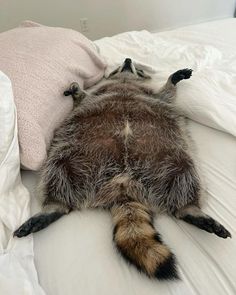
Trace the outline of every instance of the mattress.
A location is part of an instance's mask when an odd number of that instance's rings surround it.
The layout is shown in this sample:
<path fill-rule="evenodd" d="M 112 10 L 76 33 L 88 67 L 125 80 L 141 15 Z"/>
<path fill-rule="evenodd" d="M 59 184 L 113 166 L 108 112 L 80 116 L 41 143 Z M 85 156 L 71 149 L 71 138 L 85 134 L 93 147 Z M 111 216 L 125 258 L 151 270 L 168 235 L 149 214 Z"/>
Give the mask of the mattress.
<path fill-rule="evenodd" d="M 202 125 L 189 120 L 189 130 L 196 144 L 201 169 L 206 185 L 205 199 L 202 210 L 221 222 L 232 234 L 232 239 L 225 240 L 203 231 L 183 222 L 164 215 L 156 216 L 155 226 L 162 235 L 164 241 L 172 250 L 176 254 L 181 280 L 173 282 L 162 282 L 151 280 L 140 274 L 133 267 L 128 265 L 117 253 L 112 241 L 112 225 L 108 212 L 87 210 L 79 212 L 73 212 L 54 223 L 44 230 L 34 234 L 35 261 L 40 283 L 47 295 L 72 295 L 77 294 L 90 295 L 99 294 L 130 295 L 157 294 L 170 295 L 213 294 L 217 295 L 226 294 L 232 295 L 236 293 L 236 242 L 235 238 L 236 218 L 236 138 L 226 133 Z M 211 34 L 221 45 L 223 41 L 229 46 L 236 46 L 235 42 L 232 38 L 231 20 L 224 20 L 182 29 L 190 32 L 199 36 L 199 42 L 210 42 Z M 35 188 L 38 177 L 35 173 L 23 170 L 22 175 L 23 182 L 31 194 L 31 206 L 32 214 L 40 210 L 36 197 Z M 181 34 L 181 28 L 177 29 L 175 34 Z"/>

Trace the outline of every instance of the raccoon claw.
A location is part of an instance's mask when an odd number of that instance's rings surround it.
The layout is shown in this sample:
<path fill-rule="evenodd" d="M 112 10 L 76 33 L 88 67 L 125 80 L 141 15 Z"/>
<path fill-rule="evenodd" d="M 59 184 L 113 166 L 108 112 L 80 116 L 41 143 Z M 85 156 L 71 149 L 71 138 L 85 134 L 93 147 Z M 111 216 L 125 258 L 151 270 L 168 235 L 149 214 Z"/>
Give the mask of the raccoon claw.
<path fill-rule="evenodd" d="M 21 228 L 19 228 L 13 233 L 13 237 L 17 237 L 20 238 L 28 235 L 28 233 L 25 229 L 20 227 Z"/>
<path fill-rule="evenodd" d="M 190 69 L 186 68 L 186 69 L 179 70 L 173 74 L 171 78 L 171 82 L 175 85 L 180 81 L 184 79 L 189 79 L 191 77 L 192 73 L 192 69 Z"/>
<path fill-rule="evenodd" d="M 47 218 L 47 216 L 43 215 L 38 215 L 40 216 L 36 216 L 32 217 L 20 226 L 13 234 L 13 236 L 17 236 L 19 238 L 24 237 L 30 234 L 31 233 L 36 232 L 44 227 L 42 226 L 44 225 Z"/>
<path fill-rule="evenodd" d="M 67 96 L 72 95 L 72 92 L 68 90 L 67 90 L 65 91 L 64 92 L 64 96 Z"/>
<path fill-rule="evenodd" d="M 19 238 L 27 236 L 32 233 L 36 232 L 41 229 L 44 228 L 44 224 L 45 224 L 48 218 L 48 216 L 43 214 L 36 216 L 34 216 L 29 219 L 18 228 L 13 234 L 14 238 L 16 236 Z"/>
<path fill-rule="evenodd" d="M 230 232 L 222 225 L 220 223 L 216 222 L 215 221 L 213 218 L 211 221 L 210 219 L 209 229 L 216 235 L 220 237 L 225 239 L 229 237 L 231 238 L 232 237 Z"/>
<path fill-rule="evenodd" d="M 78 83 L 77 82 L 73 82 L 72 84 L 71 82 L 69 89 L 68 88 L 65 92 L 64 90 L 64 96 L 74 95 L 79 93 L 81 90 Z"/>
<path fill-rule="evenodd" d="M 229 237 L 230 238 L 232 238 L 232 236 L 230 232 L 225 228 L 222 226 L 216 229 L 215 230 L 215 234 L 220 237 L 225 239 Z"/>
<path fill-rule="evenodd" d="M 24 237 L 30 234 L 33 227 L 33 225 L 31 219 L 28 221 L 27 221 L 18 228 L 13 234 L 14 238 L 15 236 L 19 238 Z"/>

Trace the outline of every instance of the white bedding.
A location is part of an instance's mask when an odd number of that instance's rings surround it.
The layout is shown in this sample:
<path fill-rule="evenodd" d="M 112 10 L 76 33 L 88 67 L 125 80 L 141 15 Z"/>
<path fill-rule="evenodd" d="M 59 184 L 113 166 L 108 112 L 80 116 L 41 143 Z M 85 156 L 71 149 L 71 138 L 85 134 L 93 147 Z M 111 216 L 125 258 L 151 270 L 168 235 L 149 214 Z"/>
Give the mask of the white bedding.
<path fill-rule="evenodd" d="M 156 220 L 155 225 L 162 235 L 165 242 L 170 246 L 177 257 L 182 280 L 175 282 L 162 282 L 152 281 L 141 275 L 133 268 L 128 266 L 125 261 L 118 256 L 112 242 L 112 227 L 109 214 L 104 212 L 92 211 L 73 212 L 54 223 L 44 230 L 34 235 L 35 260 L 40 282 L 48 295 L 72 295 L 76 294 L 91 295 L 99 294 L 130 295 L 156 294 L 169 295 L 203 295 L 207 294 L 222 295 L 236 295 L 236 242 L 235 238 L 236 218 L 236 138 L 229 134 L 190 121 L 189 128 L 194 139 L 197 144 L 198 152 L 207 185 L 206 202 L 203 210 L 219 221 L 229 229 L 232 234 L 232 239 L 224 240 L 185 223 L 166 216 L 159 216 Z M 225 20 L 199 25 L 159 34 L 154 34 L 155 38 L 166 36 L 171 37 L 182 36 L 191 42 L 191 35 L 195 42 L 205 45 L 214 42 L 222 52 L 236 51 L 236 44 L 231 36 L 235 36 L 232 28 L 236 28 L 236 20 Z M 36 175 L 24 170 L 22 174 L 24 184 L 31 190 L 33 203 L 32 214 L 39 209 L 36 204 L 34 191 Z M 202 90 L 207 94 L 210 90 L 206 87 Z M 225 92 L 226 100 L 229 93 Z M 132 43 L 132 37 L 129 33 L 130 39 Z M 148 65 L 148 55 L 146 61 Z M 234 94 L 236 98 L 236 90 Z"/>
<path fill-rule="evenodd" d="M 30 197 L 28 192 L 22 184 L 20 176 L 20 163 L 17 130 L 16 109 L 14 104 L 11 83 L 7 76 L 0 72 L 0 294 L 7 295 L 43 295 L 44 293 L 38 282 L 37 274 L 33 259 L 33 237 L 28 237 L 21 241 L 13 237 L 13 231 L 26 219 L 30 216 Z"/>
<path fill-rule="evenodd" d="M 164 239 L 176 255 L 178 260 L 182 281 L 174 283 L 164 282 L 154 282 L 138 274 L 135 269 L 129 267 L 118 255 L 113 246 L 111 221 L 109 215 L 104 212 L 90 211 L 74 212 L 51 225 L 46 229 L 34 235 L 35 260 L 40 282 L 48 295 L 75 295 L 75 289 L 78 294 L 89 295 L 101 294 L 106 295 L 141 295 L 146 294 L 179 295 L 204 294 L 225 295 L 236 295 L 236 242 L 235 238 L 236 216 L 236 198 L 235 194 L 236 188 L 236 139 L 229 135 L 190 121 L 191 133 L 197 144 L 203 171 L 206 177 L 207 187 L 207 202 L 204 206 L 204 211 L 210 214 L 227 227 L 234 238 L 225 240 L 198 229 L 181 221 L 174 220 L 166 216 L 159 216 L 156 221 L 155 226 L 161 233 Z M 37 177 L 32 173 L 25 170 L 22 174 L 24 183 L 29 187 L 33 196 L 34 184 Z M 38 210 L 35 199 L 32 211 Z"/>

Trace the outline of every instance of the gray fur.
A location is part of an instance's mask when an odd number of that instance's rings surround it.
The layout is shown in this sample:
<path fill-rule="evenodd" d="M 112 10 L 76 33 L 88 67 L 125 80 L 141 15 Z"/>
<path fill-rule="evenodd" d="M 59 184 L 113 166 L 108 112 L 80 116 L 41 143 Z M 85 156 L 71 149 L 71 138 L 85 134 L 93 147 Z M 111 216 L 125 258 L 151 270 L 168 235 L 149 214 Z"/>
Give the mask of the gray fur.
<path fill-rule="evenodd" d="M 176 85 L 180 80 L 190 78 L 192 71 L 188 69 L 181 70 L 171 75 L 164 86 L 157 91 L 150 87 L 150 77 L 137 69 L 130 63 L 130 72 L 126 62 L 125 70 L 123 65 L 111 74 L 109 78 L 101 82 L 86 93 L 80 91 L 78 84 L 74 83 L 70 86 L 68 93 L 73 95 L 75 106 L 71 114 L 56 131 L 48 152 L 48 156 L 41 170 L 41 181 L 40 185 L 45 212 L 63 212 L 61 216 L 74 209 L 91 208 L 110 208 L 122 206 L 128 202 L 137 202 L 144 205 L 153 212 L 160 210 L 184 220 L 186 215 L 191 215 L 191 210 L 182 209 L 193 206 L 198 209 L 197 213 L 204 220 L 209 221 L 209 217 L 200 213 L 200 201 L 202 187 L 198 171 L 192 155 L 192 143 L 186 128 L 185 119 L 175 109 Z M 190 222 L 188 217 L 185 221 L 199 226 L 194 215 L 194 220 Z M 16 230 L 15 235 L 20 236 Z M 198 227 L 206 230 L 203 226 Z M 230 236 L 226 234 L 222 237 Z"/>

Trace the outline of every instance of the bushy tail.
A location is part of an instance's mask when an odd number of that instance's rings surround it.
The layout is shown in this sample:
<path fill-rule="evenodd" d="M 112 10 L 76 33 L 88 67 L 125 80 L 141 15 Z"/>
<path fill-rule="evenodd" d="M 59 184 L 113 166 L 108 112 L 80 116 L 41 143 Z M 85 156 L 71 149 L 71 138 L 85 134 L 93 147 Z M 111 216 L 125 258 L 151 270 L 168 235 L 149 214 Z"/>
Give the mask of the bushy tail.
<path fill-rule="evenodd" d="M 153 225 L 152 215 L 149 209 L 141 203 L 134 201 L 128 201 L 122 204 L 115 205 L 111 208 L 111 212 L 114 222 L 114 227 L 113 238 L 117 248 L 124 258 L 133 265 L 140 271 L 145 273 L 150 277 L 154 277 L 160 279 L 175 279 L 179 277 L 175 266 L 175 257 L 161 240 Z"/>

